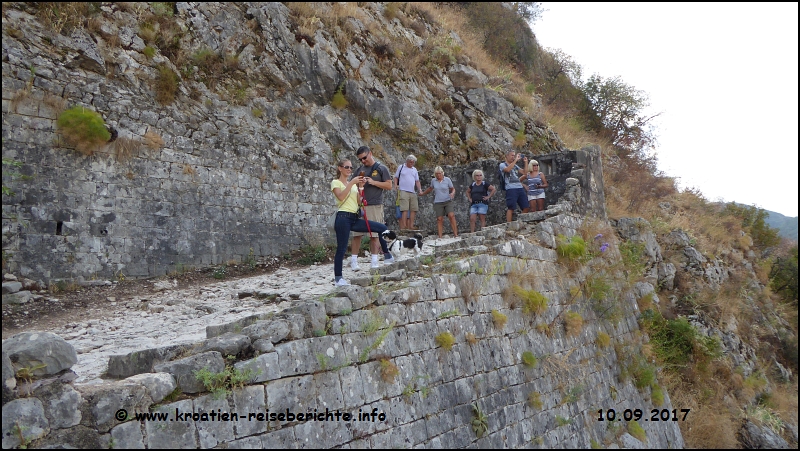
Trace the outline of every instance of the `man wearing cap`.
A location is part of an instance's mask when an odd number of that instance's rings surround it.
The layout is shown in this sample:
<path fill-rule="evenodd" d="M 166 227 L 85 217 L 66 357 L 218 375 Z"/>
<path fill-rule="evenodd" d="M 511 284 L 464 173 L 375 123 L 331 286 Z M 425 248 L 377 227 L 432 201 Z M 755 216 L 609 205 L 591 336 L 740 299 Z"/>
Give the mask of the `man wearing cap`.
<path fill-rule="evenodd" d="M 398 204 L 400 208 L 401 214 L 399 221 L 400 229 L 413 229 L 416 214 L 419 209 L 418 202 L 418 194 L 422 191 L 417 169 L 414 166 L 417 159 L 412 153 L 407 158 L 405 164 L 399 166 L 394 177 L 395 185 L 398 191 Z"/>

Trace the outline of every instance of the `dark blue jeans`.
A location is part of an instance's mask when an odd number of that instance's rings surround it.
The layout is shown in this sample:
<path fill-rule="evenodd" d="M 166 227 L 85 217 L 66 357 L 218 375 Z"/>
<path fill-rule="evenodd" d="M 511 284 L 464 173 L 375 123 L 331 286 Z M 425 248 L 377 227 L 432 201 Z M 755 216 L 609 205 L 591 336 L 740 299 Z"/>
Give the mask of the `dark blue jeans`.
<path fill-rule="evenodd" d="M 366 221 L 358 217 L 357 213 L 352 213 L 339 211 L 336 218 L 334 228 L 336 234 L 337 246 L 334 262 L 334 272 L 336 277 L 342 277 L 343 260 L 348 247 L 350 231 L 368 233 Z M 369 221 L 370 232 L 379 234 L 378 238 L 384 255 L 389 254 L 387 243 L 380 234 L 388 229 L 387 225 L 374 221 Z"/>

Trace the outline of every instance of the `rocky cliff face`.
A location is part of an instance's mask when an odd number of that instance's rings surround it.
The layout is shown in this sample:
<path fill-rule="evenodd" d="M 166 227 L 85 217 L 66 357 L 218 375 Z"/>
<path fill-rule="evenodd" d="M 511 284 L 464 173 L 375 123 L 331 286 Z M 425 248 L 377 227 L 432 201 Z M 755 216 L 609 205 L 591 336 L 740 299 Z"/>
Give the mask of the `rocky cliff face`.
<path fill-rule="evenodd" d="M 43 10 L 13 2 L 4 6 L 3 45 L 3 158 L 23 163 L 18 177 L 3 173 L 3 184 L 14 191 L 3 202 L 3 246 L 10 270 L 40 281 L 122 276 L 139 277 L 161 275 L 178 265 L 203 265 L 283 253 L 328 238 L 322 223 L 334 206 L 328 189 L 336 159 L 354 156 L 354 149 L 367 144 L 392 171 L 408 152 L 422 156 L 421 167 L 431 169 L 434 163 L 458 165 L 501 156 L 520 129 L 525 134 L 527 152 L 547 155 L 565 150 L 558 137 L 488 84 L 492 77 L 475 69 L 461 51 L 459 36 L 444 29 L 435 18 L 411 9 L 399 18 L 387 19 L 386 5 L 370 3 L 342 12 L 343 4 L 321 4 L 304 16 L 279 3 L 176 3 L 172 10 L 162 4 L 107 4 L 77 20 L 43 20 Z M 111 135 L 111 143 L 79 153 L 55 123 L 63 109 L 78 105 L 101 114 Z M 332 101 L 337 92 L 344 96 L 346 107 Z"/>

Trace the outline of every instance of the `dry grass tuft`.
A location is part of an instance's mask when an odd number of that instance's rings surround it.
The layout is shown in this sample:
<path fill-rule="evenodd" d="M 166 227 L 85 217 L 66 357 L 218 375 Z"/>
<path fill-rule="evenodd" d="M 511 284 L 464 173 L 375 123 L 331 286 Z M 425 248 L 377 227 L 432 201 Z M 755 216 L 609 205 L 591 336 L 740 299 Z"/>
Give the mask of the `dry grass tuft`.
<path fill-rule="evenodd" d="M 167 105 L 174 102 L 178 89 L 180 78 L 172 69 L 165 65 L 158 66 L 158 73 L 154 82 L 153 88 L 155 92 L 155 97 L 157 101 L 163 105 Z"/>
<path fill-rule="evenodd" d="M 396 376 L 399 375 L 399 369 L 392 361 L 387 358 L 384 358 L 379 361 L 380 362 L 381 376 L 382 380 L 387 383 L 393 383 Z"/>
<path fill-rule="evenodd" d="M 111 145 L 113 151 L 118 161 L 126 161 L 137 155 L 140 149 L 142 144 L 140 141 L 124 137 L 118 137 Z"/>
<path fill-rule="evenodd" d="M 579 335 L 582 329 L 583 322 L 583 318 L 578 312 L 566 312 L 564 320 L 566 329 L 567 336 L 575 336 Z"/>
<path fill-rule="evenodd" d="M 609 335 L 607 333 L 603 332 L 599 332 L 596 339 L 596 343 L 599 348 L 607 348 L 610 344 L 611 340 Z"/>
<path fill-rule="evenodd" d="M 472 333 L 466 333 L 465 336 L 467 342 L 471 345 L 475 345 L 479 341 L 477 337 Z"/>
<path fill-rule="evenodd" d="M 164 146 L 164 142 L 160 135 L 152 131 L 147 131 L 144 136 L 144 142 L 150 149 L 157 150 Z"/>

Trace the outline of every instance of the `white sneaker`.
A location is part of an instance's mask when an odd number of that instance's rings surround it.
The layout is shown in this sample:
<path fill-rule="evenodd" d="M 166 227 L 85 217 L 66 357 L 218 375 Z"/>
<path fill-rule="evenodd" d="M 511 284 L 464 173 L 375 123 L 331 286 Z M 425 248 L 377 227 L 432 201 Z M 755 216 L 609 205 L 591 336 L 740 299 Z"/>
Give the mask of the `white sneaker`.
<path fill-rule="evenodd" d="M 354 271 L 358 271 L 360 270 L 360 266 L 358 264 L 357 260 L 352 260 L 351 258 L 351 269 Z"/>
<path fill-rule="evenodd" d="M 370 267 L 373 268 L 379 268 L 380 266 L 379 262 L 377 260 L 373 260 Z"/>
<path fill-rule="evenodd" d="M 337 286 L 347 286 L 351 284 L 345 279 L 343 278 L 334 284 Z"/>
<path fill-rule="evenodd" d="M 393 256 L 388 258 L 384 258 L 384 265 L 389 265 L 395 262 L 396 261 Z"/>

